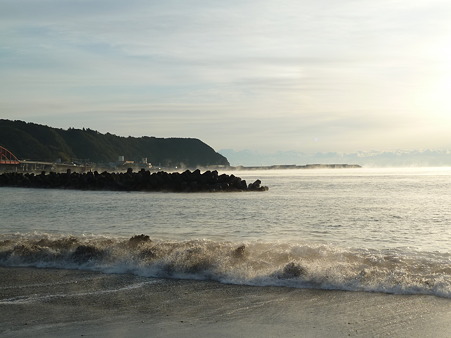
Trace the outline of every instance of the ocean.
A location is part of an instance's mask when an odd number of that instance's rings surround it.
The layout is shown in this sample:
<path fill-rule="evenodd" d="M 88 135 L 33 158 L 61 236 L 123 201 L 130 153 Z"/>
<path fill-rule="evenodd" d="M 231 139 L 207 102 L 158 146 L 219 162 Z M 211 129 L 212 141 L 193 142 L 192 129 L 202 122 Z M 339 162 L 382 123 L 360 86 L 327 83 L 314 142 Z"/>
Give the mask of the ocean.
<path fill-rule="evenodd" d="M 162 314 L 165 302 L 175 301 L 173 297 L 162 298 L 161 288 L 167 288 L 169 295 L 183 285 L 199 297 L 207 299 L 209 311 L 216 311 L 232 301 L 225 296 L 237 292 L 241 298 L 250 295 L 244 308 L 252 307 L 252 294 L 257 292 L 260 297 L 278 297 L 280 292 L 291 292 L 311 295 L 313 305 L 316 293 L 334 290 L 344 297 L 373 298 L 384 294 L 399 297 L 415 296 L 441 302 L 443 316 L 450 315 L 451 278 L 451 168 L 399 168 L 393 169 L 358 168 L 354 169 L 299 169 L 243 171 L 228 172 L 252 182 L 259 178 L 270 190 L 263 192 L 204 193 L 163 193 L 88 191 L 12 188 L 0 188 L 0 274 L 3 280 L 0 289 L 0 309 L 26 311 L 40 305 L 53 314 L 62 306 L 69 312 L 68 300 L 100 298 L 119 301 L 134 291 L 136 299 L 149 295 L 146 289 L 160 290 L 159 307 L 151 312 Z M 0 329 L 9 334 L 24 333 L 22 326 L 11 318 L 0 323 Z M 139 312 L 136 307 L 120 303 L 121 311 Z M 278 303 L 281 308 L 293 306 L 287 297 Z M 89 318 L 105 318 L 98 311 Z M 58 320 L 43 319 L 39 321 L 56 324 Z M 211 305 L 216 299 L 222 299 L 222 305 Z"/>

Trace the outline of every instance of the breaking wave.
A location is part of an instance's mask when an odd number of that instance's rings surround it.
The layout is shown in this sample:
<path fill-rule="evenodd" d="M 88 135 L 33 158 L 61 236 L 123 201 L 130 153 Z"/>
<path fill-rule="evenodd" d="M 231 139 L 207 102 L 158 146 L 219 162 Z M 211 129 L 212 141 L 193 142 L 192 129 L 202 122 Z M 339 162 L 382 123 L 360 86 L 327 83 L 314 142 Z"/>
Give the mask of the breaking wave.
<path fill-rule="evenodd" d="M 80 236 L 31 233 L 27 234 L 0 235 L 0 266 L 77 269 L 98 271 L 106 273 L 125 273 L 148 277 L 211 280 L 223 283 L 262 286 L 285 286 L 289 287 L 378 292 L 402 294 L 425 294 L 451 298 L 451 254 L 397 250 L 346 249 L 331 245 L 320 245 L 308 243 L 270 242 L 243 242 L 239 243 L 204 240 L 173 241 L 151 239 L 147 236 L 140 235 L 129 238 L 101 236 Z"/>

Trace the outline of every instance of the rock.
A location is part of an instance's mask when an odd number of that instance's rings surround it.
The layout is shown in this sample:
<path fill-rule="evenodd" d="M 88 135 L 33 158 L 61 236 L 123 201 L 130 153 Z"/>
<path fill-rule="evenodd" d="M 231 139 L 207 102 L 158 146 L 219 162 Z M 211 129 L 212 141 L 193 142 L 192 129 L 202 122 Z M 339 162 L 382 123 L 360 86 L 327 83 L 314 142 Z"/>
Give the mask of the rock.
<path fill-rule="evenodd" d="M 289 262 L 284 268 L 281 274 L 278 275 L 278 278 L 285 279 L 296 278 L 306 274 L 306 270 L 301 266 L 292 262 Z"/>
<path fill-rule="evenodd" d="M 151 242 L 150 237 L 147 235 L 142 234 L 140 235 L 136 235 L 130 238 L 128 243 L 129 243 L 130 246 L 135 247 L 144 244 L 142 243 Z"/>
<path fill-rule="evenodd" d="M 40 175 L 16 173 L 5 173 L 0 175 L 0 186 L 18 187 L 51 188 L 91 190 L 128 191 L 154 191 L 177 192 L 212 192 L 219 191 L 223 192 L 244 191 L 264 191 L 269 189 L 261 185 L 261 181 L 257 180 L 251 184 L 247 185 L 246 181 L 233 175 L 229 175 L 225 174 L 219 175 L 217 171 L 207 171 L 201 174 L 199 168 L 192 172 L 188 170 L 182 173 L 171 173 L 161 172 L 151 173 L 143 169 L 134 174 L 130 167 L 126 173 L 119 173 L 97 172 L 77 173 L 71 172 L 69 168 L 65 173 L 58 173 L 52 172 L 47 175 L 43 171 Z"/>
<path fill-rule="evenodd" d="M 242 258 L 244 256 L 246 247 L 245 246 L 244 244 L 240 246 L 233 251 L 233 256 L 236 258 Z"/>

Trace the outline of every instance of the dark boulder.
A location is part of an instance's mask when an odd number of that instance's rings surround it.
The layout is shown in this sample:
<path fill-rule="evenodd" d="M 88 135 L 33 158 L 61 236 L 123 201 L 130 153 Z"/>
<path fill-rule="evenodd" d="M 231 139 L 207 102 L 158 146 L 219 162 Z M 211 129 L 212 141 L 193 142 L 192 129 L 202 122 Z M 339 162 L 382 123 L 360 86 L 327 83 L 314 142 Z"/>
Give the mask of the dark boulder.
<path fill-rule="evenodd" d="M 140 235 L 136 235 L 130 238 L 128 244 L 129 242 L 129 246 L 134 247 L 136 247 L 142 245 L 142 244 L 147 242 L 151 242 L 150 237 L 147 235 L 142 234 Z"/>
<path fill-rule="evenodd" d="M 242 258 L 244 256 L 246 248 L 244 244 L 240 246 L 234 250 L 232 254 L 234 258 Z"/>
<path fill-rule="evenodd" d="M 286 279 L 297 278 L 306 274 L 306 270 L 301 265 L 290 262 L 284 268 L 282 272 L 276 276 L 281 279 Z"/>

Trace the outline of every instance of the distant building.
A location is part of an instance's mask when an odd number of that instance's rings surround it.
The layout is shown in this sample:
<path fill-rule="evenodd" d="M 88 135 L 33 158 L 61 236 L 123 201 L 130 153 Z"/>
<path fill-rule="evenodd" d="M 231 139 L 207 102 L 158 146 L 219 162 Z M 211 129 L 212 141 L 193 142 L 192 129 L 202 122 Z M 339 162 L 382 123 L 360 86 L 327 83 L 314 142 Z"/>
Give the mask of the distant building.
<path fill-rule="evenodd" d="M 120 155 L 119 157 L 118 155 L 118 160 L 116 163 L 116 169 L 121 169 L 121 170 L 129 168 L 140 169 L 148 169 L 152 168 L 152 164 L 147 162 L 148 161 L 147 157 L 143 157 L 140 162 L 137 162 L 129 160 L 125 160 L 125 156 L 124 155 Z"/>

